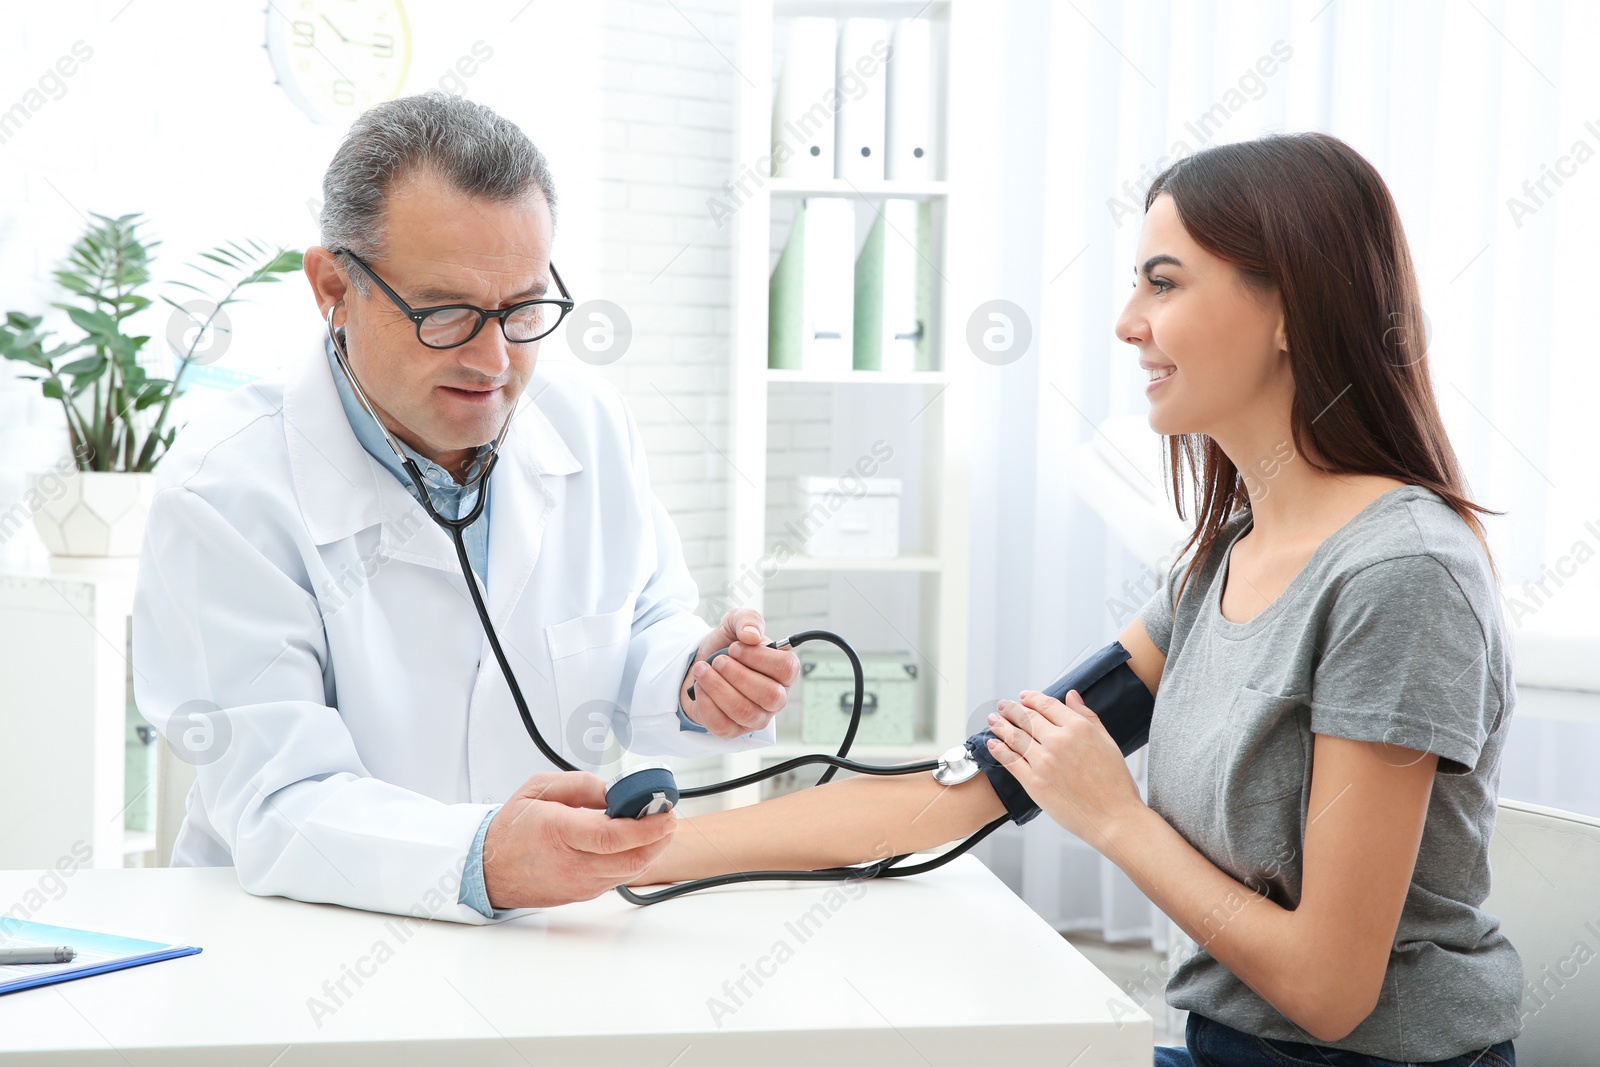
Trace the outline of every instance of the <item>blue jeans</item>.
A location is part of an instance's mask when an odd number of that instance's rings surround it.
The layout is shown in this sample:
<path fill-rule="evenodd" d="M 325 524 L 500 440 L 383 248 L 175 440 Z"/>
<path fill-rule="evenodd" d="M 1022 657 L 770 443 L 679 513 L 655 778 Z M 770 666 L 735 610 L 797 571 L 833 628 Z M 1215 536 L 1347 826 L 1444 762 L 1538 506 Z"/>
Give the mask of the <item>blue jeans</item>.
<path fill-rule="evenodd" d="M 1191 1012 L 1188 1017 L 1185 1047 L 1156 1047 L 1154 1054 L 1154 1067 L 1410 1067 L 1400 1062 L 1312 1044 L 1255 1037 Z M 1438 1061 L 1427 1061 L 1427 1067 L 1516 1067 L 1512 1040 L 1506 1040 L 1490 1048 Z"/>

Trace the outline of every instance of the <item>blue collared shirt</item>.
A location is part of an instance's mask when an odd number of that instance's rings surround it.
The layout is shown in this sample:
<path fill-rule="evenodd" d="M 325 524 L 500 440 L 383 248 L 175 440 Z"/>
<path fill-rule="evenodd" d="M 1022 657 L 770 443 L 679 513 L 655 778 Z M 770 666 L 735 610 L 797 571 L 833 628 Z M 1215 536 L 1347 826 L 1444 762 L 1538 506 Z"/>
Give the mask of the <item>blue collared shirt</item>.
<path fill-rule="evenodd" d="M 338 363 L 331 340 L 324 346 L 343 409 L 358 441 L 387 470 L 420 502 L 420 497 L 400 461 L 389 446 L 376 420 L 361 404 Z M 447 518 L 456 519 L 473 508 L 483 483 L 460 484 L 441 466 L 399 441 L 400 447 L 423 474 L 433 506 Z M 475 836 L 464 866 L 458 902 L 469 906 L 488 918 L 497 915 L 488 900 L 483 871 L 484 840 L 492 819 L 499 809 L 498 804 L 485 815 Z M 469 561 L 482 586 L 487 587 L 487 559 L 490 501 L 486 501 L 482 515 L 463 532 Z M 478 474 L 490 445 L 480 445 L 469 471 L 469 481 Z M 681 729 L 705 733 L 706 729 L 688 718 L 680 707 L 677 711 Z"/>
<path fill-rule="evenodd" d="M 360 402 L 338 364 L 330 339 L 326 344 L 326 350 L 341 403 L 358 441 L 382 465 L 420 502 L 420 497 L 399 459 L 390 448 L 378 423 Z M 471 481 L 479 472 L 490 445 L 480 445 L 469 471 L 469 485 L 459 484 L 443 467 L 418 453 L 397 438 L 400 447 L 422 472 L 433 506 L 445 517 L 454 519 L 469 511 L 476 502 L 483 483 Z M 467 528 L 464 535 L 469 561 L 481 584 L 487 586 L 487 554 L 490 505 L 488 501 L 480 518 Z"/>

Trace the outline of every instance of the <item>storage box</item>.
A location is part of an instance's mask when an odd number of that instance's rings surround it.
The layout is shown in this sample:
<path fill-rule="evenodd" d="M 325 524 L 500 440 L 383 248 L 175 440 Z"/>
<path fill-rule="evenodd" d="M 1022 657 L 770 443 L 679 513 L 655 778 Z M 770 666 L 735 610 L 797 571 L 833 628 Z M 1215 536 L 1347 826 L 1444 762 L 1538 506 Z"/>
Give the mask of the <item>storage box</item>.
<path fill-rule="evenodd" d="M 805 554 L 810 557 L 831 559 L 848 557 L 893 558 L 899 554 L 899 519 L 901 480 L 896 478 L 870 478 L 847 481 L 832 477 L 805 477 L 798 480 L 803 512 L 798 525 L 802 529 L 811 531 L 805 543 Z"/>
<path fill-rule="evenodd" d="M 911 654 L 905 652 L 860 654 L 865 680 L 861 723 L 853 744 L 911 744 L 915 739 L 918 669 Z M 841 656 L 824 654 L 811 658 L 800 652 L 802 676 L 799 684 L 802 738 L 806 744 L 836 748 L 843 739 L 853 707 L 854 675 L 848 660 Z"/>

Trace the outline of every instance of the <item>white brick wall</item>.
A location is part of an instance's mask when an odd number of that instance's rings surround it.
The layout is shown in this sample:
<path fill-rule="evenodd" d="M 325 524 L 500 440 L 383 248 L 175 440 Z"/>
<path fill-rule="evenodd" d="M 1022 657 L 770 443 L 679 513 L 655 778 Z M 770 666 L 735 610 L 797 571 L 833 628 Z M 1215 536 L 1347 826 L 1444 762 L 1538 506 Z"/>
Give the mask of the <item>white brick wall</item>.
<path fill-rule="evenodd" d="M 704 615 L 726 580 L 729 484 L 740 475 L 731 466 L 728 396 L 730 363 L 731 227 L 716 228 L 705 204 L 737 170 L 731 125 L 740 76 L 731 64 L 737 51 L 735 0 L 607 0 L 603 37 L 603 249 L 600 266 L 605 296 L 622 306 L 633 322 L 632 348 L 607 371 L 624 391 L 644 435 L 654 487 L 680 530 L 688 563 L 702 591 Z M 776 529 L 795 514 L 789 492 L 795 475 L 828 470 L 830 439 L 827 389 L 785 387 L 772 391 L 772 450 L 769 455 L 769 528 Z M 820 624 L 828 593 L 825 578 L 808 575 L 777 580 L 766 589 L 767 615 L 785 630 Z"/>
<path fill-rule="evenodd" d="M 731 54 L 735 32 L 733 3 L 705 0 L 677 5 L 641 0 L 607 0 L 603 23 L 602 245 L 599 265 L 604 296 L 624 308 L 635 330 L 630 349 L 605 371 L 626 394 L 644 438 L 654 489 L 675 520 L 693 576 L 703 590 L 720 587 L 726 561 L 728 464 L 717 452 L 729 452 L 727 403 L 730 270 L 727 232 L 713 226 L 703 205 L 732 167 L 731 110 L 736 73 L 717 53 Z M 719 107 L 726 113 L 720 124 L 711 120 Z"/>

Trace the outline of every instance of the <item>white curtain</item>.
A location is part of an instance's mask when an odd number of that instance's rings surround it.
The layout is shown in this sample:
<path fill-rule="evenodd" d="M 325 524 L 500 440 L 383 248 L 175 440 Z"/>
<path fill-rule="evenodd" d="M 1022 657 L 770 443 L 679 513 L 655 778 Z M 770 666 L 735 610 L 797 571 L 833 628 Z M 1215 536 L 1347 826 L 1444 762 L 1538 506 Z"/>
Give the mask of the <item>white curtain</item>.
<path fill-rule="evenodd" d="M 1476 500 L 1508 514 L 1488 522 L 1514 625 L 1580 618 L 1600 590 L 1600 478 L 1593 477 L 1592 413 L 1600 380 L 1587 261 L 1600 236 L 1600 67 L 1588 52 L 1600 36 L 1600 4 L 1439 0 L 1396 4 L 1350 0 L 1213 3 L 1066 0 L 1009 6 L 1018 70 L 1047 69 L 1046 101 L 1010 99 L 1029 114 L 1039 146 L 1002 136 L 1014 157 L 1036 153 L 1041 172 L 1013 180 L 1011 220 L 1032 214 L 1039 255 L 1007 273 L 1008 296 L 1037 318 L 1037 348 L 987 381 L 974 470 L 994 472 L 976 498 L 973 702 L 1045 682 L 1086 650 L 1105 644 L 1125 623 L 1130 588 L 1143 602 L 1150 576 L 1070 487 L 1071 453 L 1107 417 L 1145 412 L 1136 351 L 1111 337 L 1112 323 L 1126 298 L 1146 185 L 1175 154 L 1272 132 L 1318 129 L 1343 137 L 1375 164 L 1390 185 L 1405 222 L 1432 329 L 1429 355 L 1441 409 Z M 1110 863 L 1044 818 L 998 834 L 980 855 L 1059 929 L 1099 929 L 1109 940 L 1149 937 L 1166 948 L 1168 923 Z M 1153 462 L 1160 442 L 1153 433 L 1135 462 Z"/>

